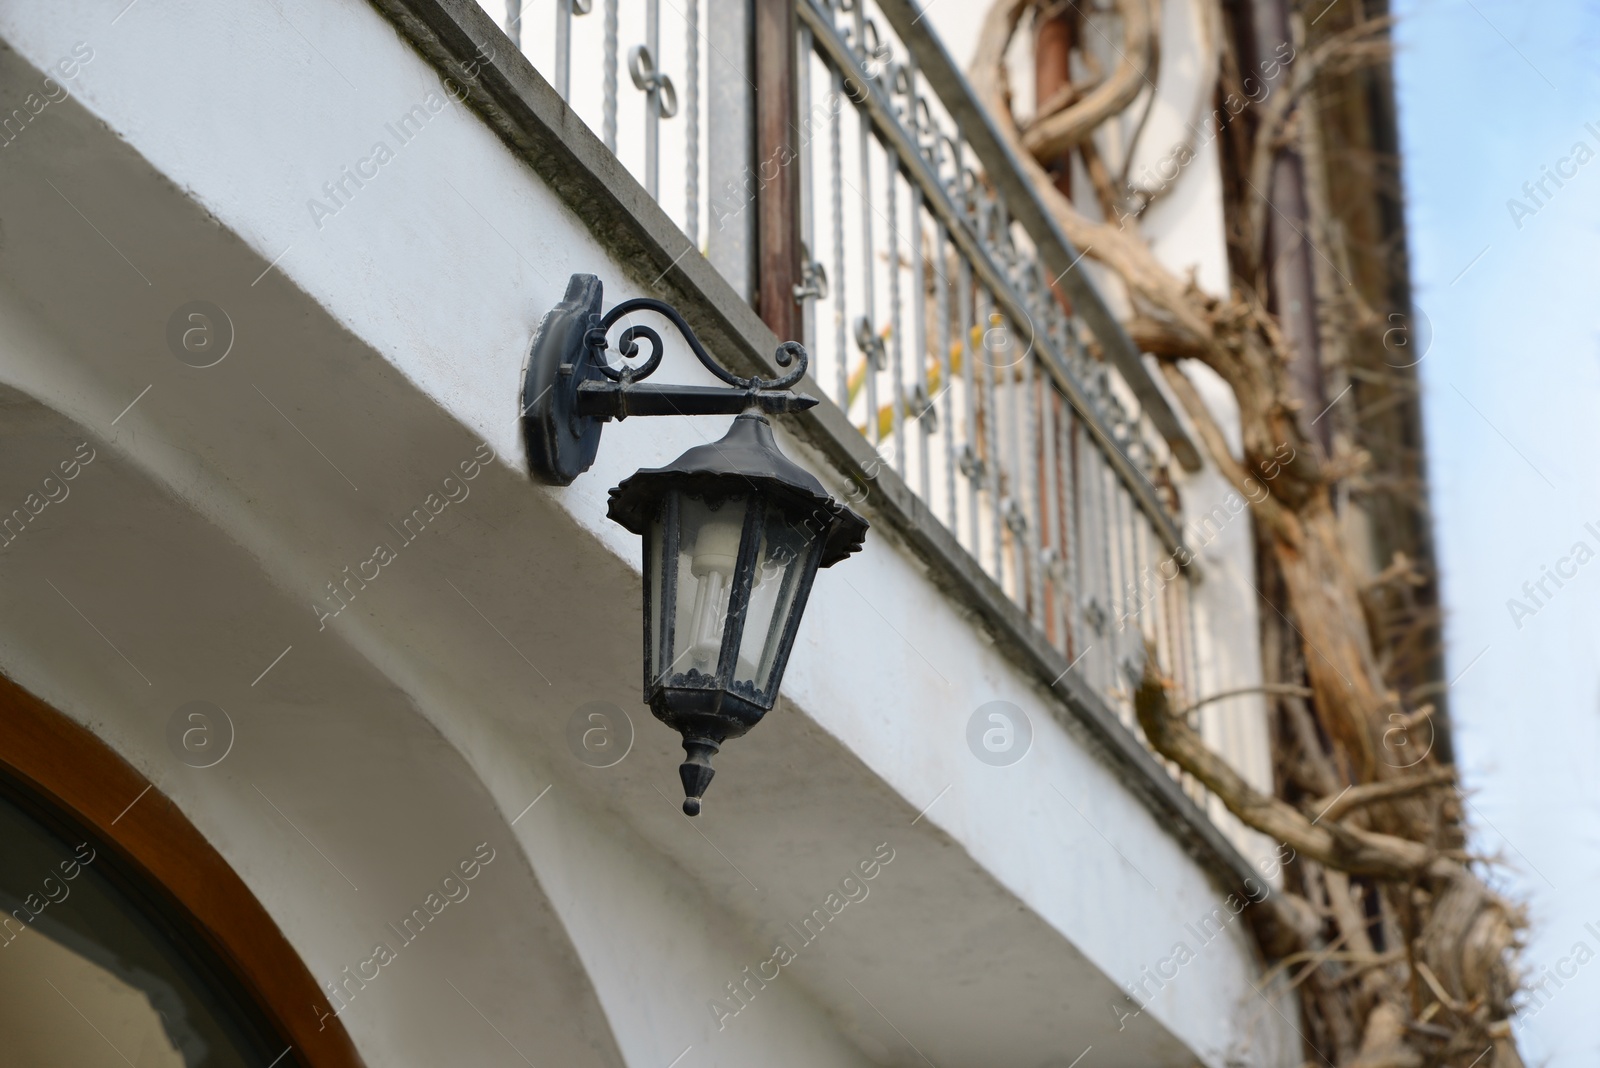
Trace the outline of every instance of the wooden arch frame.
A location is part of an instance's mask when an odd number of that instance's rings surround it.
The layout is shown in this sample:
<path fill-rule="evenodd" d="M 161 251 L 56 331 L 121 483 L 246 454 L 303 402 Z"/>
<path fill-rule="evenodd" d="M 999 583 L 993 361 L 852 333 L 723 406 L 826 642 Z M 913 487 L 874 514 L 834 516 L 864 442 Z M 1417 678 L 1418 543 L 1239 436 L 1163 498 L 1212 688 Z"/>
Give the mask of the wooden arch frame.
<path fill-rule="evenodd" d="M 308 1068 L 365 1068 L 342 1022 L 324 1013 L 328 1001 L 307 967 L 277 925 L 236 872 L 170 799 L 100 738 L 0 674 L 0 770 L 75 820 L 168 898 L 174 911 L 185 919 L 237 981 L 242 990 Z"/>

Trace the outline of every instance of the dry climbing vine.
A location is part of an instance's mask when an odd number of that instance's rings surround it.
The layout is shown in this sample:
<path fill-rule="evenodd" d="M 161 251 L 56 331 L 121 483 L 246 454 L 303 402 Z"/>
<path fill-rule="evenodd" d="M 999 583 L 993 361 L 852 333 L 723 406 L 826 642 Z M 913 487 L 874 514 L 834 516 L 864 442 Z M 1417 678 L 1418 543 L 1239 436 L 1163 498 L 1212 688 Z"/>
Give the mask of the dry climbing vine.
<path fill-rule="evenodd" d="M 1067 237 L 1119 278 L 1131 310 L 1125 326 L 1144 351 L 1155 355 L 1216 468 L 1253 501 L 1258 544 L 1275 579 L 1268 589 L 1293 631 L 1284 657 L 1294 677 L 1278 677 L 1278 784 L 1271 795 L 1256 788 L 1204 743 L 1185 710 L 1173 708 L 1153 655 L 1136 699 L 1137 718 L 1152 747 L 1199 781 L 1245 824 L 1296 850 L 1287 894 L 1274 895 L 1255 928 L 1272 968 L 1297 991 L 1308 1031 L 1307 1061 L 1359 1068 L 1521 1068 L 1510 1026 L 1521 910 L 1484 883 L 1483 862 L 1464 853 L 1460 789 L 1452 770 L 1433 752 L 1412 763 L 1384 759 L 1386 736 L 1425 724 L 1434 708 L 1394 684 L 1395 634 L 1376 623 L 1372 604 L 1386 587 L 1415 581 L 1413 564 L 1403 559 L 1377 576 L 1360 575 L 1341 518 L 1341 485 L 1364 472 L 1370 457 L 1313 433 L 1291 377 L 1295 349 L 1269 307 L 1268 189 L 1275 155 L 1317 120 L 1308 102 L 1323 79 L 1388 59 L 1388 20 L 1372 18 L 1281 55 L 1248 119 L 1231 132 L 1240 180 L 1224 193 L 1232 281 L 1229 295 L 1219 298 L 1162 264 L 1141 234 L 1139 218 L 1162 188 L 1129 182 L 1129 147 L 1113 168 L 1110 149 L 1145 135 L 1150 86 L 1160 77 L 1160 0 L 1114 0 L 1102 9 L 1069 0 L 996 0 L 989 11 L 971 71 L 973 83 Z M 1050 18 L 1071 20 L 1081 80 L 1060 87 L 1024 118 L 1014 112 L 1006 59 L 1017 35 Z M 1220 0 L 1200 0 L 1210 92 L 1231 117 L 1241 80 Z M 1230 388 L 1237 403 L 1243 455 L 1236 455 L 1183 367 L 1190 360 L 1211 369 Z M 1372 313 L 1348 299 L 1325 307 L 1323 327 L 1349 345 L 1361 344 Z M 1076 155 L 1094 196 L 1098 220 L 1061 192 L 1053 168 Z M 1286 442 L 1295 456 L 1262 492 L 1249 473 L 1275 461 Z M 1191 139 L 1162 157 L 1186 164 L 1195 152 Z"/>

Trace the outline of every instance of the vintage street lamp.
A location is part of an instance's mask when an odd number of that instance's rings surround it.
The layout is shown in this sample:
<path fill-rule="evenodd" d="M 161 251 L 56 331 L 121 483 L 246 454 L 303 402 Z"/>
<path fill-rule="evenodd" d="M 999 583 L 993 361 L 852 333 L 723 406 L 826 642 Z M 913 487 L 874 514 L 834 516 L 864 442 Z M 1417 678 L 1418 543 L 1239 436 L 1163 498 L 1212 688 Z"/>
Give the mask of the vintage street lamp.
<path fill-rule="evenodd" d="M 714 361 L 676 310 L 660 301 L 636 297 L 601 315 L 602 286 L 595 276 L 573 275 L 564 299 L 538 326 L 524 374 L 523 429 L 534 476 L 564 486 L 594 462 L 603 421 L 635 415 L 737 414 L 722 440 L 692 448 L 666 467 L 638 471 L 610 491 L 608 517 L 642 538 L 644 581 L 644 698 L 657 718 L 682 734 L 686 760 L 680 767 L 685 813 L 694 816 L 714 772 L 710 760 L 725 740 L 744 734 L 773 707 L 815 573 L 861 548 L 868 523 L 828 494 L 818 480 L 778 451 L 766 414 L 804 410 L 818 401 L 787 389 L 802 378 L 809 362 L 803 347 L 791 341 L 780 346 L 775 360 L 792 371 L 775 380 L 736 377 Z M 729 387 L 663 386 L 638 382 L 655 371 L 664 354 L 660 335 L 646 325 L 630 325 L 621 332 L 618 353 L 626 360 L 638 356 L 637 338 L 650 342 L 650 357 L 639 367 L 611 367 L 605 359 L 608 332 L 624 316 L 645 310 L 671 320 L 700 362 Z"/>

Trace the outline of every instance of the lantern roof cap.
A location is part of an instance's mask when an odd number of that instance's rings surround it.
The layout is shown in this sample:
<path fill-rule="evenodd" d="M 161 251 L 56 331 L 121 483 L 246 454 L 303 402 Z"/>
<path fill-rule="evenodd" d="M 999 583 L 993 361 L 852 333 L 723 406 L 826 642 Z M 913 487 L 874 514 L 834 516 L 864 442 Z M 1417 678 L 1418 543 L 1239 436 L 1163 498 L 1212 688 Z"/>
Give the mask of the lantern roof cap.
<path fill-rule="evenodd" d="M 635 472 L 610 491 L 608 517 L 634 533 L 642 535 L 662 499 L 673 490 L 722 493 L 738 492 L 742 483 L 751 491 L 764 493 L 796 511 L 813 513 L 802 521 L 813 524 L 824 543 L 820 567 L 828 567 L 861 549 L 869 523 L 829 494 L 817 478 L 783 454 L 777 446 L 769 421 L 759 410 L 751 409 L 736 417 L 726 435 L 718 441 L 691 448 L 667 466 Z"/>

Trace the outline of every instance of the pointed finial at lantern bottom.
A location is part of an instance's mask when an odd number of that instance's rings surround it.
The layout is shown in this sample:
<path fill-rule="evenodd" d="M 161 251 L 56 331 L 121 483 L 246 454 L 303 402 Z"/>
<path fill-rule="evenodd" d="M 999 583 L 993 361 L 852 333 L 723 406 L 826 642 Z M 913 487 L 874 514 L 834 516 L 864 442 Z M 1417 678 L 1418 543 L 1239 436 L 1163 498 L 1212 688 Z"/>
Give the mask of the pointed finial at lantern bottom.
<path fill-rule="evenodd" d="M 699 814 L 702 806 L 701 797 L 715 774 L 710 762 L 710 757 L 719 751 L 719 746 L 708 739 L 692 739 L 686 738 L 683 743 L 687 758 L 679 767 L 680 777 L 686 796 L 682 807 L 685 814 L 692 817 Z"/>

